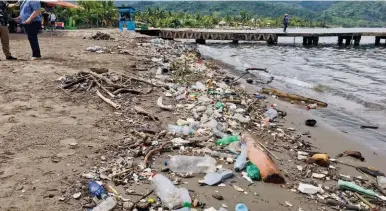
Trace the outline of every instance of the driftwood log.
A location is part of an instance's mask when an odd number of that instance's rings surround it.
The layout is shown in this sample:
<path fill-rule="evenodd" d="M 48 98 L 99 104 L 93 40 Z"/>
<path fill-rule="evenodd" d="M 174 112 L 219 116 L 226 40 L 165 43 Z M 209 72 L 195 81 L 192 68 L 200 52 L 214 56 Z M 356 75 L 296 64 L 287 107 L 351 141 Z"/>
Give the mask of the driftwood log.
<path fill-rule="evenodd" d="M 249 132 L 243 132 L 242 137 L 242 139 L 246 141 L 247 143 L 247 156 L 252 163 L 257 167 L 259 168 L 260 172 L 260 174 L 263 180 L 268 183 L 283 184 L 285 181 L 283 177 L 280 173 L 279 169 L 268 155 L 261 150 L 258 146 L 258 144 L 256 141 Z"/>

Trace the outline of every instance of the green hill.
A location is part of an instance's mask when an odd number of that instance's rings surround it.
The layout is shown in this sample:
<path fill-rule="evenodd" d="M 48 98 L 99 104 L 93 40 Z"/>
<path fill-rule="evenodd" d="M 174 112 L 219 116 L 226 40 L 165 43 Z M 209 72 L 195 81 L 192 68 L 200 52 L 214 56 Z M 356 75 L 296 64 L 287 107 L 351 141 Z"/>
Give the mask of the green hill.
<path fill-rule="evenodd" d="M 197 13 L 204 15 L 216 13 L 223 17 L 227 15 L 239 15 L 241 11 L 250 13 L 257 18 L 267 17 L 270 18 L 277 18 L 286 13 L 293 17 L 297 17 L 308 20 L 321 21 L 326 21 L 327 24 L 331 25 L 347 27 L 381 27 L 386 26 L 386 2 L 382 1 L 368 2 L 351 2 L 353 1 L 343 2 L 322 1 L 316 2 L 312 1 L 288 2 L 266 2 L 256 1 L 258 2 L 244 1 L 239 2 L 235 1 L 212 1 L 208 2 L 198 1 L 179 1 L 175 2 L 167 1 L 151 1 L 153 2 L 143 1 L 134 2 L 132 1 L 120 1 L 115 4 L 119 6 L 122 4 L 132 6 L 138 10 L 145 10 L 149 7 L 153 8 L 157 7 L 169 11 L 192 13 Z"/>

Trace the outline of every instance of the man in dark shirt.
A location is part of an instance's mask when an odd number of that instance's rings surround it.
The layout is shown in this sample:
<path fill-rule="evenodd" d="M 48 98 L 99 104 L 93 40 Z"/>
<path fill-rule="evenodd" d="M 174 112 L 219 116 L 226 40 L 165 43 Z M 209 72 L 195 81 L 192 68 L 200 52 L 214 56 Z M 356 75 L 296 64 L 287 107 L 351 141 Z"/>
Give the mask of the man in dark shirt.
<path fill-rule="evenodd" d="M 283 18 L 284 30 L 282 31 L 287 32 L 287 30 L 289 23 L 289 19 L 288 14 L 285 14 Z"/>
<path fill-rule="evenodd" d="M 11 55 L 10 50 L 9 40 L 8 21 L 8 15 L 7 11 L 8 7 L 12 6 L 14 6 L 3 0 L 0 0 L 0 37 L 3 51 L 5 55 L 7 60 L 16 60 L 16 58 Z"/>

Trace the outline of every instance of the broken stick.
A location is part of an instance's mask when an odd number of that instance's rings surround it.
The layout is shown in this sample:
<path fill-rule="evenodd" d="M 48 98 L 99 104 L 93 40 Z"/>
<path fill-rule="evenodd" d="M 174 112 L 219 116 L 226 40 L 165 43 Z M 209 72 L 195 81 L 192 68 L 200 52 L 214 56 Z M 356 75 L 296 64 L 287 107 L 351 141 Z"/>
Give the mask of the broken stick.
<path fill-rule="evenodd" d="M 149 158 L 151 157 L 153 153 L 161 151 L 166 145 L 172 143 L 168 141 L 168 142 L 163 143 L 159 148 L 156 148 L 152 150 L 147 153 L 144 159 L 144 166 L 147 167 Z"/>
<path fill-rule="evenodd" d="M 120 105 L 115 103 L 109 99 L 103 96 L 99 91 L 98 89 L 96 92 L 96 93 L 100 98 L 111 106 L 115 108 L 115 109 L 119 109 L 121 107 Z"/>
<path fill-rule="evenodd" d="M 98 82 L 98 81 L 94 76 L 90 75 L 91 79 L 97 84 L 97 86 L 107 93 L 110 97 L 115 97 L 115 95 L 110 92 Z"/>
<path fill-rule="evenodd" d="M 148 84 L 155 87 L 166 87 L 168 86 L 162 85 L 157 85 L 143 79 L 138 78 L 130 76 L 122 75 L 121 76 L 128 79 L 133 80 L 147 84 Z"/>
<path fill-rule="evenodd" d="M 127 93 L 127 92 L 135 94 L 143 94 L 143 93 L 142 91 L 126 88 L 120 88 L 113 92 L 114 95 L 121 93 Z"/>
<path fill-rule="evenodd" d="M 134 109 L 137 113 L 148 116 L 149 117 L 154 121 L 158 120 L 159 119 L 155 116 L 151 114 L 141 107 L 139 106 L 134 106 Z"/>

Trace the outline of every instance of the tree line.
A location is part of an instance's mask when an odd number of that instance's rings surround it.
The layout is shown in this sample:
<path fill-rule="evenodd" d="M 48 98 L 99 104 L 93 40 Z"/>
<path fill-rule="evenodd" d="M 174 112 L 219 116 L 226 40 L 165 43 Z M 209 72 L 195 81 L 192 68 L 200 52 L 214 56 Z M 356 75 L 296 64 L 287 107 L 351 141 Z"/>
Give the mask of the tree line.
<path fill-rule="evenodd" d="M 206 15 L 202 15 L 199 13 L 173 12 L 157 7 L 153 8 L 149 7 L 142 11 L 137 11 L 135 15 L 135 21 L 141 24 L 145 24 L 150 27 L 163 28 L 173 28 L 177 27 L 184 28 L 213 28 L 219 25 L 233 27 L 237 27 L 241 26 L 248 27 L 264 28 L 271 27 L 282 27 L 282 18 L 276 18 L 260 17 L 249 12 L 241 11 L 236 15 L 232 14 L 222 15 L 220 13 L 216 12 Z M 75 25 L 81 28 L 100 27 L 116 27 L 118 24 L 118 9 L 115 5 L 114 0 L 105 0 L 103 1 L 75 1 L 81 7 L 76 9 L 70 8 L 55 7 L 54 11 L 58 18 L 66 22 L 72 21 L 71 25 Z M 290 25 L 294 27 L 326 27 L 326 23 L 322 21 L 315 21 L 307 20 L 296 17 L 291 17 Z"/>

